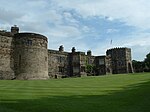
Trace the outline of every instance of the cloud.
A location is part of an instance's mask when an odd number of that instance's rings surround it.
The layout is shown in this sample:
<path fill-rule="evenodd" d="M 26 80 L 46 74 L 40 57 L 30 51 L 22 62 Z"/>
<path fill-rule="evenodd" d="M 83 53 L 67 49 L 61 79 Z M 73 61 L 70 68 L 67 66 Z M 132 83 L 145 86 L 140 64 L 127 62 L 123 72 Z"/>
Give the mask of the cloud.
<path fill-rule="evenodd" d="M 74 19 L 73 15 L 69 12 L 64 12 L 63 14 L 64 20 L 65 18 L 67 22 L 68 21 L 72 23 L 77 23 L 79 22 L 75 19 Z"/>
<path fill-rule="evenodd" d="M 64 26 L 62 25 L 58 26 L 58 25 L 56 26 L 51 29 L 50 28 L 48 33 L 45 34 L 49 37 L 49 48 L 54 49 L 61 45 L 68 46 L 70 45 L 70 47 L 67 47 L 70 49 L 73 44 L 74 46 L 74 41 L 75 43 L 78 39 L 78 37 L 79 39 L 81 34 L 80 30 L 77 29 L 77 28 L 70 26 Z"/>
<path fill-rule="evenodd" d="M 15 20 L 16 20 L 24 15 L 22 15 L 22 14 L 14 12 L 15 11 L 6 10 L 2 8 L 0 8 L 0 21 L 4 23 L 11 23 Z"/>
<path fill-rule="evenodd" d="M 107 29 L 107 33 L 111 33 L 118 32 L 118 30 L 116 29 Z"/>
<path fill-rule="evenodd" d="M 150 52 L 149 50 L 150 48 L 150 46 L 149 42 L 150 40 L 149 36 L 150 38 L 150 33 L 138 32 L 138 33 L 136 32 L 135 34 L 129 35 L 126 37 L 122 37 L 122 39 L 117 39 L 117 41 L 116 43 L 114 39 L 113 44 L 114 48 L 115 46 L 120 47 L 128 47 L 132 49 L 132 54 L 133 58 L 131 59 L 135 59 L 138 60 L 143 61 L 147 53 L 148 54 Z"/>
<path fill-rule="evenodd" d="M 105 54 L 106 48 L 115 47 L 122 46 L 122 47 L 126 46 L 132 48 L 134 58 L 137 59 L 142 60 L 144 56 L 148 51 L 150 47 L 149 41 L 150 33 L 149 35 L 150 29 L 150 24 L 149 20 L 150 16 L 149 10 L 150 4 L 147 0 L 93 0 L 95 1 L 87 0 L 15 0 L 15 3 L 11 0 L 2 0 L 0 6 L 0 29 L 6 29 L 8 30 L 11 25 L 17 24 L 24 33 L 24 31 L 40 33 L 47 36 L 49 39 L 49 48 L 54 49 L 58 48 L 62 44 L 64 45 L 67 51 L 70 51 L 71 47 L 74 46 L 78 49 L 76 50 L 85 51 L 91 49 L 94 55 L 98 55 Z M 111 38 L 114 44 L 110 45 L 110 42 Z"/>
<path fill-rule="evenodd" d="M 54 37 L 58 38 L 62 38 L 65 39 L 62 37 L 70 38 L 68 37 L 72 38 L 70 37 L 76 37 L 80 36 L 80 33 L 78 29 L 74 27 L 68 26 L 64 26 L 60 25 L 62 26 L 57 26 L 52 29 L 51 29 L 49 34 Z"/>
<path fill-rule="evenodd" d="M 150 15 L 148 12 L 150 5 L 150 3 L 145 0 L 109 0 L 97 0 L 93 1 L 87 0 L 82 0 L 74 1 L 72 0 L 71 2 L 67 0 L 63 0 L 62 2 L 59 0 L 55 0 L 59 6 L 66 8 L 74 9 L 84 17 L 95 16 L 100 16 L 102 15 L 106 17 L 111 17 L 107 19 L 114 20 L 111 18 L 120 19 L 130 25 L 136 26 L 142 28 L 150 28 L 150 22 L 148 22 L 150 17 Z"/>

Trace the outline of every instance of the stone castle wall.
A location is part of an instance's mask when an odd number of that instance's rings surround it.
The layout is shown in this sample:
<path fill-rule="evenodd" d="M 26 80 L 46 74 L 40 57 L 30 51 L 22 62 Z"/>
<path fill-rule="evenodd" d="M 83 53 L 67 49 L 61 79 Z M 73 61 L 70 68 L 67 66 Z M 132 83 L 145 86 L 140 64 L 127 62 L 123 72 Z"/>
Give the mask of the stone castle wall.
<path fill-rule="evenodd" d="M 50 78 L 59 78 L 68 77 L 70 74 L 70 70 L 69 66 L 70 68 L 70 62 L 69 64 L 70 60 L 69 54 L 68 52 L 64 52 L 53 50 L 48 50 L 48 73 Z"/>
<path fill-rule="evenodd" d="M 72 52 L 71 55 L 71 64 L 72 70 L 71 68 L 72 72 L 71 70 L 72 77 L 73 75 L 74 77 L 77 76 L 86 76 L 87 75 L 85 70 L 86 68 L 86 56 L 84 52 Z"/>
<path fill-rule="evenodd" d="M 48 60 L 47 43 L 47 38 L 44 36 L 38 34 L 32 33 L 16 33 L 14 37 L 15 46 L 14 55 L 14 60 L 15 66 L 14 64 L 15 69 L 16 79 L 48 79 Z"/>
<path fill-rule="evenodd" d="M 14 66 L 14 62 L 12 57 L 13 49 L 13 44 L 12 46 L 13 39 L 10 34 L 7 33 L 3 34 L 5 33 L 1 34 L 0 35 L 0 79 L 10 79 L 14 78 L 14 70 L 13 72 Z"/>
<path fill-rule="evenodd" d="M 131 49 L 129 48 L 113 48 L 115 49 L 111 49 L 107 50 L 106 54 L 111 57 L 112 71 L 113 69 L 112 73 L 114 74 L 125 73 L 133 73 L 132 63 L 131 56 Z"/>
<path fill-rule="evenodd" d="M 108 56 L 98 56 L 96 57 L 95 58 L 96 71 L 96 75 L 101 75 L 112 74 L 111 62 L 111 58 Z"/>
<path fill-rule="evenodd" d="M 1 31 L 0 32 L 0 79 L 20 79 L 25 80 L 56 78 L 85 76 L 90 75 L 104 75 L 114 73 L 112 74 L 127 73 L 133 73 L 131 54 L 131 49 L 129 48 L 116 48 L 107 50 L 106 55 L 107 56 L 93 56 L 91 51 L 88 51 L 86 55 L 85 52 L 76 52 L 75 47 L 72 48 L 72 52 L 64 52 L 64 50 L 63 46 L 60 46 L 59 50 L 48 50 L 47 47 L 47 42 L 48 44 L 47 37 L 46 37 L 42 35 L 33 33 L 19 33 L 19 28 L 15 26 L 11 28 L 11 32 Z"/>
<path fill-rule="evenodd" d="M 0 79 L 13 79 L 15 77 L 14 74 L 14 61 L 12 56 L 13 52 L 13 39 L 9 33 L 4 32 L 0 32 Z"/>

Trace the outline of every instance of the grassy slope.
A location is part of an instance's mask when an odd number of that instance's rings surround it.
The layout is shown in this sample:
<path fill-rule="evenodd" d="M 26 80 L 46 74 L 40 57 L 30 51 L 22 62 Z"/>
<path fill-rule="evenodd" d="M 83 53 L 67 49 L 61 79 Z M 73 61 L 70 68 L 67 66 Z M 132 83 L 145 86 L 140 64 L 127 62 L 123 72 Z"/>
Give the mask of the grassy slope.
<path fill-rule="evenodd" d="M 23 81 L 15 80 L 11 81 L 1 80 L 0 83 L 0 112 L 150 112 L 150 73 L 145 74 L 121 75 L 116 75 L 96 77 L 73 78 L 53 80 L 45 80 Z"/>

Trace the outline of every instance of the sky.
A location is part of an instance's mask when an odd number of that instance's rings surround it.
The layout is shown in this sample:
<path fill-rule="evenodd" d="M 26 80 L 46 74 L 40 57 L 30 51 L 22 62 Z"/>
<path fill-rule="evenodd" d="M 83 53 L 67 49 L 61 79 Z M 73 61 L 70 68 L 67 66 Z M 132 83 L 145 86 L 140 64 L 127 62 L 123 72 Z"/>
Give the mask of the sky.
<path fill-rule="evenodd" d="M 145 57 L 150 51 L 150 4 L 149 0 L 14 0 L 0 0 L 0 30 L 5 30 L 10 31 L 10 26 L 16 25 L 20 28 L 20 32 L 32 32 L 39 33 L 48 37 L 48 48 L 51 49 L 58 50 L 59 46 L 63 44 L 65 51 L 70 52 L 72 47 L 75 47 L 77 51 L 81 51 L 86 52 L 91 49 L 93 55 L 105 55 L 107 49 L 118 47 L 127 47 L 131 48 L 132 52 L 132 59 L 142 61 Z"/>

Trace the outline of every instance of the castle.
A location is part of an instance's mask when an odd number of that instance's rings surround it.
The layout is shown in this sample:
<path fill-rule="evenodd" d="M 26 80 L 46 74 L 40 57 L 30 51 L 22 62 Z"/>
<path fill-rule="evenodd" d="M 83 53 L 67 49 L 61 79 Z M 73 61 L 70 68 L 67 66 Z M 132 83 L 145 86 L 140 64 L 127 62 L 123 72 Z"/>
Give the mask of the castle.
<path fill-rule="evenodd" d="M 131 49 L 129 48 L 115 48 L 107 50 L 105 56 L 93 56 L 91 50 L 87 51 L 86 55 L 85 52 L 77 52 L 75 48 L 76 47 L 73 47 L 71 52 L 66 52 L 64 51 L 64 47 L 61 45 L 58 50 L 53 50 L 47 49 L 47 46 L 48 42 L 47 37 L 44 36 L 39 34 L 33 33 L 19 33 L 19 27 L 15 26 L 14 26 L 12 27 L 11 28 L 11 32 L 4 31 L 0 31 L 0 80 L 4 79 L 11 80 L 15 79 L 26 80 L 42 79 L 57 78 L 74 77 L 87 76 L 91 75 L 93 76 L 111 74 L 129 73 L 133 73 L 132 61 L 131 60 Z"/>

